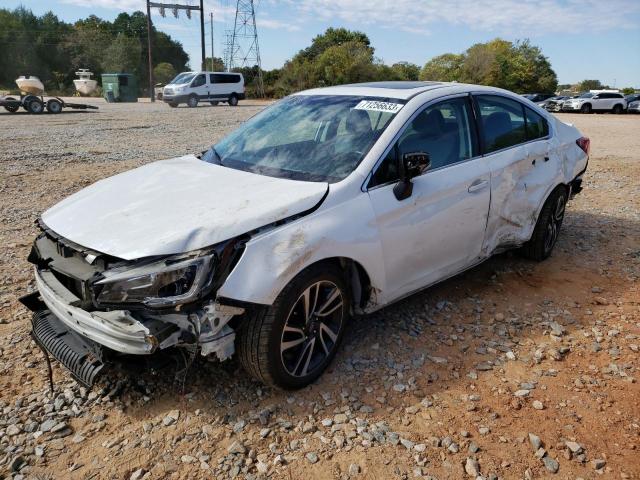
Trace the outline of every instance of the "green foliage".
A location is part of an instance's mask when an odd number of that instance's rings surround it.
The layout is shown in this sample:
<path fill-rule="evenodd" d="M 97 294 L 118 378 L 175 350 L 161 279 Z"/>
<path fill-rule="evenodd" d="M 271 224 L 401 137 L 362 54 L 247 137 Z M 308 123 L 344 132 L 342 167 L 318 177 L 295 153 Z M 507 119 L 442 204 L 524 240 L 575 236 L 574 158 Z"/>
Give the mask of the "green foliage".
<path fill-rule="evenodd" d="M 147 32 L 146 15 L 141 12 L 121 13 L 112 23 L 92 15 L 73 24 L 63 22 L 50 12 L 38 17 L 22 6 L 14 10 L 0 9 L 0 85 L 9 85 L 15 89 L 14 81 L 18 76 L 27 74 L 39 76 L 50 93 L 54 91 L 69 93 L 74 91 L 72 80 L 76 78 L 75 73 L 79 68 L 89 68 L 97 79 L 106 71 L 118 72 L 125 71 L 136 74 L 140 85 L 145 85 L 148 74 L 147 49 Z M 184 71 L 189 58 L 180 44 L 164 33 L 153 30 L 154 64 L 169 63 L 175 71 Z"/>
<path fill-rule="evenodd" d="M 172 64 L 166 62 L 162 62 L 154 67 L 154 78 L 156 83 L 161 83 L 166 84 L 176 76 L 176 72 Z"/>
<path fill-rule="evenodd" d="M 210 57 L 206 57 L 205 62 L 206 68 L 211 71 L 220 72 L 221 72 L 225 71 L 225 67 L 223 59 L 219 57 L 214 57 L 213 60 L 213 64 L 212 62 L 212 58 Z"/>
<path fill-rule="evenodd" d="M 464 59 L 464 55 L 459 55 L 448 53 L 435 57 L 425 64 L 420 73 L 420 79 L 430 81 L 457 81 L 461 76 L 461 70 Z"/>
<path fill-rule="evenodd" d="M 596 90 L 604 88 L 604 86 L 599 80 L 591 79 L 586 79 L 578 83 L 577 88 L 578 91 L 583 91 Z"/>
<path fill-rule="evenodd" d="M 101 66 L 105 72 L 114 73 L 137 73 L 138 67 L 141 63 L 141 45 L 137 39 L 129 37 L 122 33 L 119 33 L 111 44 L 106 48 Z"/>
<path fill-rule="evenodd" d="M 452 81 L 495 86 L 521 93 L 532 92 L 553 92 L 557 87 L 557 78 L 548 60 L 542 53 L 539 47 L 531 45 L 528 40 L 513 43 L 498 38 L 486 43 L 479 43 L 472 46 L 463 54 L 454 54 L 448 53 L 435 57 L 425 64 L 420 74 L 422 80 Z"/>
<path fill-rule="evenodd" d="M 623 88 L 621 91 L 624 95 L 628 95 L 633 94 L 636 92 L 636 89 L 632 87 L 625 87 L 627 88 Z"/>

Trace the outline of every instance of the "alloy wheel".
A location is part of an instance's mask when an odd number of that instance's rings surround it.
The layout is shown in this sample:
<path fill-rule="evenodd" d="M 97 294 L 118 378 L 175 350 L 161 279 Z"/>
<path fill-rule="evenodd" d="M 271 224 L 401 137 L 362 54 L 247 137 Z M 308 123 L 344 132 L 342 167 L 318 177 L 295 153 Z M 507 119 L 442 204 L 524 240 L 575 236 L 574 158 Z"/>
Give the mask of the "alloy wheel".
<path fill-rule="evenodd" d="M 564 216 L 566 203 L 565 196 L 561 193 L 557 198 L 555 206 L 552 213 L 549 217 L 544 240 L 544 246 L 545 252 L 549 252 L 556 243 Z"/>
<path fill-rule="evenodd" d="M 338 337 L 343 325 L 344 317 L 344 297 L 342 292 L 336 284 L 327 280 L 321 280 L 306 288 L 293 305 L 283 328 L 280 345 L 280 355 L 283 366 L 288 374 L 297 377 L 304 377 L 313 373 L 324 365 L 326 360 L 337 347 Z"/>

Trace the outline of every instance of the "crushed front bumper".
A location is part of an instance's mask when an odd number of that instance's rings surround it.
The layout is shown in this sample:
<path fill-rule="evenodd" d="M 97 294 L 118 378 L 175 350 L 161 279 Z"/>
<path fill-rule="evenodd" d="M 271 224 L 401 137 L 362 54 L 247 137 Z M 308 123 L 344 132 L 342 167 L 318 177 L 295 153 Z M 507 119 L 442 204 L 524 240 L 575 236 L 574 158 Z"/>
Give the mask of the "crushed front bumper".
<path fill-rule="evenodd" d="M 153 320 L 143 323 L 135 318 L 127 310 L 116 310 L 107 312 L 99 311 L 89 312 L 76 306 L 79 300 L 75 295 L 65 288 L 52 272 L 35 268 L 35 274 L 36 284 L 40 295 L 48 310 L 63 324 L 68 328 L 83 336 L 115 351 L 128 354 L 147 355 L 155 351 L 161 340 L 172 333 L 176 326 Z"/>

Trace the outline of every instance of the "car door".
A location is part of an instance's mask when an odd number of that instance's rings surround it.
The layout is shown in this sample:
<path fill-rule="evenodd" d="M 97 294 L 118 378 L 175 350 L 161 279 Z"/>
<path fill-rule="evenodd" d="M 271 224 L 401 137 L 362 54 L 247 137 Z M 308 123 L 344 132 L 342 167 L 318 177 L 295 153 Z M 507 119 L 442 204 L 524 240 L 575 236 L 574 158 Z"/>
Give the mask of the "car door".
<path fill-rule="evenodd" d="M 375 214 L 383 251 L 386 284 L 385 295 L 390 300 L 405 295 L 456 273 L 478 261 L 485 231 L 490 199 L 490 170 L 479 155 L 477 136 L 469 95 L 448 98 L 427 106 L 415 114 L 387 151 L 384 157 L 372 174 L 368 187 L 368 192 Z M 399 202 L 392 189 L 398 180 L 398 161 L 404 153 L 428 152 L 432 166 L 423 174 L 412 179 L 413 187 L 411 196 Z"/>
<path fill-rule="evenodd" d="M 481 125 L 483 154 L 491 173 L 491 202 L 483 253 L 489 255 L 500 249 L 520 245 L 530 237 L 532 227 L 535 223 L 538 207 L 544 199 L 559 165 L 559 159 L 550 150 L 548 122 L 539 114 L 514 99 L 498 95 L 474 95 Z"/>
<path fill-rule="evenodd" d="M 197 75 L 194 79 L 191 84 L 191 93 L 196 94 L 200 100 L 207 100 L 209 97 L 209 86 L 205 74 L 202 73 Z"/>

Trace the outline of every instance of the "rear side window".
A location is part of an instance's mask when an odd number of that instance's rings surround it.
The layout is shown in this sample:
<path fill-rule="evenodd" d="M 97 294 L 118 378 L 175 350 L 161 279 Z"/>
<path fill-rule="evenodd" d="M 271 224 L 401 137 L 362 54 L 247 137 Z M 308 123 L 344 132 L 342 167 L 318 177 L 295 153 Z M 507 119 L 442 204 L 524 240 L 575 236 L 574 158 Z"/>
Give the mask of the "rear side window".
<path fill-rule="evenodd" d="M 225 83 L 239 83 L 241 79 L 240 75 L 234 74 L 211 74 L 211 83 L 218 83 L 216 84 Z"/>
<path fill-rule="evenodd" d="M 526 134 L 527 140 L 542 138 L 546 137 L 549 133 L 549 129 L 547 121 L 543 117 L 532 110 L 525 107 L 526 123 Z"/>
<path fill-rule="evenodd" d="M 504 97 L 489 95 L 480 95 L 476 97 L 480 113 L 485 149 L 485 153 L 489 153 L 516 145 L 526 141 L 525 122 L 522 103 Z"/>

